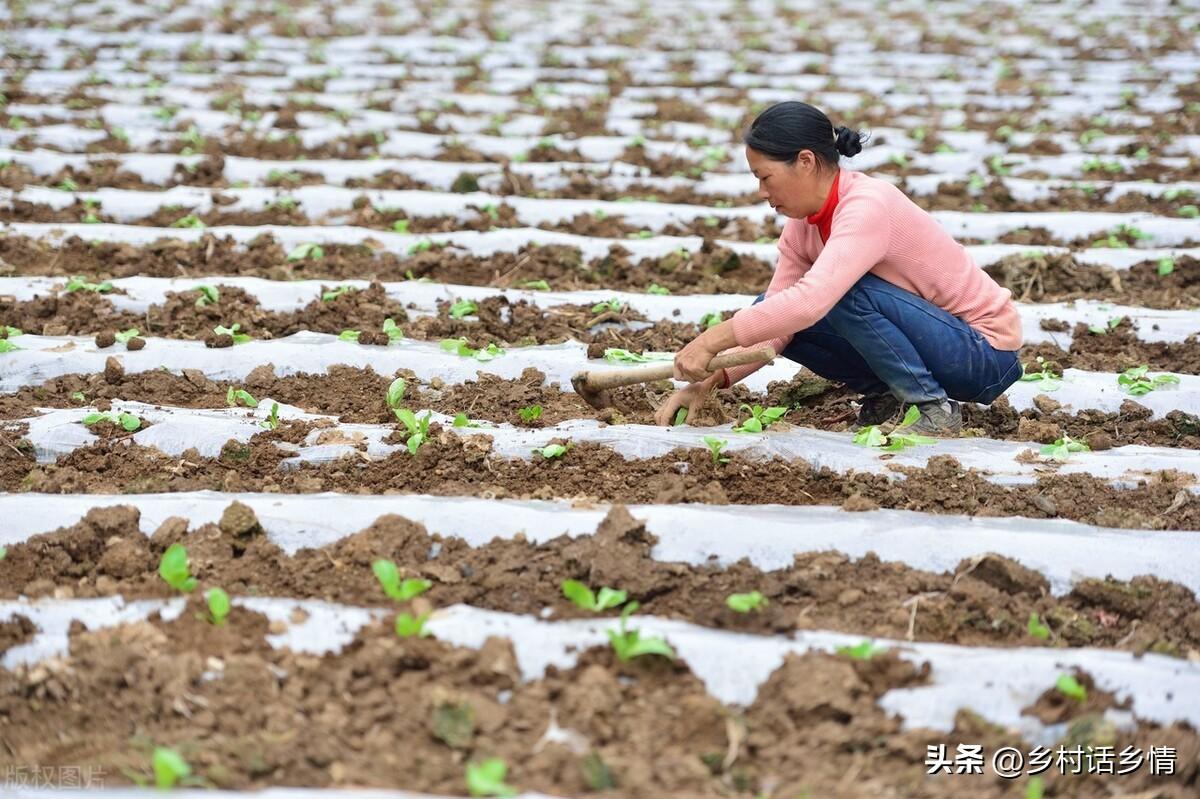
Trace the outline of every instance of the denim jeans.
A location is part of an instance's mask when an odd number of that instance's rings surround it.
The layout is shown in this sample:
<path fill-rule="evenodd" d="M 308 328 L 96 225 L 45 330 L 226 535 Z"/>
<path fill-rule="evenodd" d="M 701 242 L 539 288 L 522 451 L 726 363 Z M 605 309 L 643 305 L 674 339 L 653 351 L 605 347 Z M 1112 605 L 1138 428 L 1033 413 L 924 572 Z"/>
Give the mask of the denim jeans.
<path fill-rule="evenodd" d="M 824 378 L 840 382 L 863 394 L 890 392 L 904 403 L 918 403 L 947 398 L 989 405 L 1023 374 L 1016 351 L 997 350 L 970 325 L 922 298 L 869 273 L 860 279 L 818 323 L 796 333 L 781 355 L 804 366 Z"/>

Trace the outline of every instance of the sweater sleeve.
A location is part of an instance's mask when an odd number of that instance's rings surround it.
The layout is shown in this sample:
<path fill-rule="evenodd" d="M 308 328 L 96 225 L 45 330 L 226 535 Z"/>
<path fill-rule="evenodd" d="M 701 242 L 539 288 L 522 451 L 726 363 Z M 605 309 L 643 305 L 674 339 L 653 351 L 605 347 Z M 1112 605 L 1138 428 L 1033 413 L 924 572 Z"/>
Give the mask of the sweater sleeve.
<path fill-rule="evenodd" d="M 794 283 L 808 270 L 812 267 L 812 263 L 801 251 L 798 244 L 799 228 L 794 224 L 786 225 L 777 245 L 779 253 L 772 279 L 765 293 L 764 300 Z M 748 376 L 766 364 L 760 362 L 726 369 L 721 388 L 727 388 Z M 770 343 L 777 354 L 781 352 L 791 340 L 792 334 L 776 337 Z M 724 351 L 730 353 L 736 352 L 751 348 L 740 346 Z"/>
<path fill-rule="evenodd" d="M 740 347 L 748 347 L 763 342 L 791 336 L 821 320 L 857 281 L 883 259 L 888 249 L 890 238 L 890 224 L 885 203 L 878 197 L 865 195 L 843 199 L 835 212 L 831 236 L 811 268 L 792 283 L 757 304 L 739 311 L 733 318 L 734 336 Z"/>

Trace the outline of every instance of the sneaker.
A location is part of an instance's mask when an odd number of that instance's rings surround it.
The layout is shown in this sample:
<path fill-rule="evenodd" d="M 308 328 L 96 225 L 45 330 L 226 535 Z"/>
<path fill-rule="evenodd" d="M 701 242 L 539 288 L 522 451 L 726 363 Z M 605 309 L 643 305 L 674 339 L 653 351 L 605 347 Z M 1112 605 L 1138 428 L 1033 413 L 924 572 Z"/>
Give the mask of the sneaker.
<path fill-rule="evenodd" d="M 908 428 L 911 432 L 931 436 L 957 436 L 962 429 L 962 417 L 959 403 L 949 399 L 944 399 L 921 403 L 916 405 L 920 412 L 919 418 Z"/>
<path fill-rule="evenodd" d="M 859 401 L 860 405 L 856 422 L 858 426 L 878 425 L 888 421 L 896 415 L 900 408 L 900 401 L 890 393 L 864 395 Z"/>

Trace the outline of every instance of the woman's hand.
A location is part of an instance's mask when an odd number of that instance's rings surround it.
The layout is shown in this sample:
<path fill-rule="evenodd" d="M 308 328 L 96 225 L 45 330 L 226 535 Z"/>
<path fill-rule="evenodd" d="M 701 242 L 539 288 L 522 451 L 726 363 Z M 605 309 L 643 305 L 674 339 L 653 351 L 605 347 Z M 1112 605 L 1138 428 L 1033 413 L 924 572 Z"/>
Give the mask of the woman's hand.
<path fill-rule="evenodd" d="M 674 361 L 674 379 L 695 383 L 708 379 L 713 373 L 709 371 L 708 364 L 719 353 L 736 345 L 731 320 L 727 320 L 708 329 L 680 350 L 676 355 Z"/>
<path fill-rule="evenodd" d="M 723 375 L 718 372 L 701 381 L 692 383 L 687 386 L 672 393 L 663 403 L 655 413 L 655 424 L 662 426 L 671 426 L 678 410 L 684 406 L 689 410 L 685 421 L 690 422 L 703 406 L 711 392 L 722 382 Z"/>

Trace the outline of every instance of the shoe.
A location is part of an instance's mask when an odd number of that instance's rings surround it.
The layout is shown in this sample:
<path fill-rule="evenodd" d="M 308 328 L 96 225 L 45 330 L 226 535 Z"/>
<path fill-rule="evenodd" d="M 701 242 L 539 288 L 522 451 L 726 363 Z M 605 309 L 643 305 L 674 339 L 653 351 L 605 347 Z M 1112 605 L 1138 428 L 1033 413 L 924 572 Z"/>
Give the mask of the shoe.
<path fill-rule="evenodd" d="M 893 418 L 900 409 L 900 402 L 893 394 L 889 393 L 863 395 L 859 401 L 860 405 L 856 421 L 859 427 L 882 424 Z"/>
<path fill-rule="evenodd" d="M 907 430 L 919 434 L 933 436 L 956 436 L 960 433 L 962 426 L 961 408 L 958 402 L 948 399 L 917 403 L 920 414 L 918 418 Z"/>

